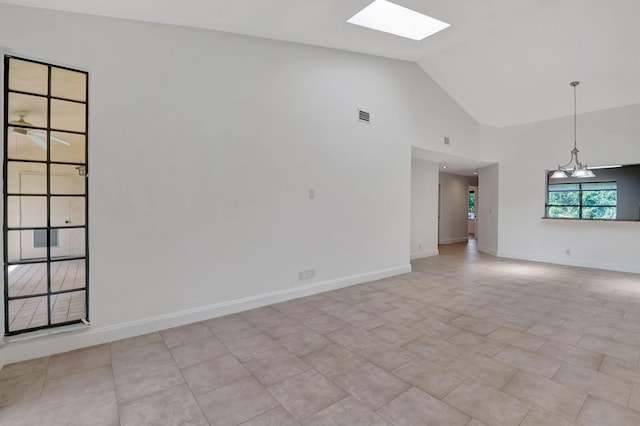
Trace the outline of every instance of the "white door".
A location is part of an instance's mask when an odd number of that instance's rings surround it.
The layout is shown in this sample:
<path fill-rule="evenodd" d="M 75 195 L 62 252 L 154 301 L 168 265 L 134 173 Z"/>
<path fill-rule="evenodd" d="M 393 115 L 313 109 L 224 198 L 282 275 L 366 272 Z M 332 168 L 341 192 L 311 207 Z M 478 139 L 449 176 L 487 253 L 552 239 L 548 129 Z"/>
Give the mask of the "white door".
<path fill-rule="evenodd" d="M 21 231 L 20 260 L 39 259 L 45 259 L 47 254 L 46 239 L 46 230 Z M 52 230 L 52 234 L 51 257 L 70 256 L 70 248 L 69 233 L 64 230 Z M 46 176 L 43 174 L 39 174 L 31 172 L 24 172 L 20 174 L 20 179 L 21 193 L 27 193 L 32 192 L 32 188 L 39 188 L 46 187 Z M 71 217 L 71 210 L 70 201 L 51 204 L 51 213 L 52 223 L 54 218 L 62 219 L 62 222 L 70 223 Z M 34 216 L 40 216 L 44 213 L 36 210 L 35 212 L 32 205 L 26 205 L 21 203 L 20 210 L 20 226 L 32 223 L 36 220 Z M 51 185 L 57 188 L 71 188 L 72 181 L 70 175 L 52 175 L 51 180 Z"/>

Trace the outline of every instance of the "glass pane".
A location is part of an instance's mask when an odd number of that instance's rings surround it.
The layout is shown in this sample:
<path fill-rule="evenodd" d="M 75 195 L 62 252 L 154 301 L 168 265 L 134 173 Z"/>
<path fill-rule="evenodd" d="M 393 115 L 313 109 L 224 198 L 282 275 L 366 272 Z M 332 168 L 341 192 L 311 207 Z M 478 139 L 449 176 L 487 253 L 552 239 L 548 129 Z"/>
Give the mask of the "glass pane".
<path fill-rule="evenodd" d="M 85 194 L 85 185 L 84 166 L 50 164 L 51 181 L 50 186 L 51 194 Z M 79 169 L 80 166 L 82 170 Z"/>
<path fill-rule="evenodd" d="M 547 217 L 552 218 L 579 218 L 579 207 L 568 207 L 549 206 L 547 209 Z"/>
<path fill-rule="evenodd" d="M 617 206 L 617 190 L 590 190 L 588 191 L 583 191 L 582 196 L 583 197 L 582 201 L 583 205 L 588 206 Z"/>
<path fill-rule="evenodd" d="M 52 67 L 51 72 L 51 77 L 52 81 L 51 86 L 51 96 L 80 101 L 86 101 L 86 89 L 87 77 L 85 73 L 67 70 L 55 67 Z"/>
<path fill-rule="evenodd" d="M 22 162 L 8 162 L 7 169 L 7 191 L 11 194 L 41 194 L 46 195 L 47 191 L 46 172 L 46 164 Z"/>
<path fill-rule="evenodd" d="M 85 153 L 86 139 L 84 135 L 59 132 L 52 132 L 51 151 L 51 161 L 81 163 L 86 163 L 86 158 Z"/>
<path fill-rule="evenodd" d="M 51 129 L 66 130 L 84 132 L 86 127 L 85 105 L 73 102 L 51 99 Z"/>
<path fill-rule="evenodd" d="M 85 260 L 71 260 L 73 261 L 51 262 L 51 290 L 55 292 L 58 291 L 85 288 Z"/>
<path fill-rule="evenodd" d="M 85 239 L 85 230 L 81 228 L 79 229 L 57 229 L 58 234 L 57 245 L 51 245 L 51 259 L 67 257 L 81 257 L 85 255 L 85 248 L 86 244 Z"/>
<path fill-rule="evenodd" d="M 52 227 L 78 226 L 85 225 L 85 197 L 51 197 L 51 214 L 50 218 Z"/>
<path fill-rule="evenodd" d="M 44 65 L 22 60 L 11 58 L 9 61 L 9 89 L 19 91 L 46 95 L 48 91 L 48 67 Z"/>
<path fill-rule="evenodd" d="M 47 128 L 47 99 L 42 97 L 13 93 L 9 93 L 9 106 L 8 110 L 9 114 L 9 125 L 13 124 L 18 126 Z"/>
<path fill-rule="evenodd" d="M 564 191 L 562 192 L 549 192 L 548 197 L 548 205 L 572 205 L 579 206 L 579 191 Z"/>
<path fill-rule="evenodd" d="M 51 296 L 52 316 L 52 324 L 67 322 L 86 318 L 85 311 L 85 291 L 77 291 L 79 292 L 66 293 Z"/>
<path fill-rule="evenodd" d="M 617 182 L 599 182 L 595 183 L 583 183 L 582 185 L 582 189 L 585 190 L 606 190 L 617 189 Z"/>
<path fill-rule="evenodd" d="M 15 331 L 44 326 L 48 325 L 48 309 L 47 296 L 15 300 L 9 301 L 9 331 Z"/>
<path fill-rule="evenodd" d="M 9 266 L 9 293 L 10 297 L 17 296 L 47 293 L 47 272 L 46 263 L 37 263 L 35 264 L 13 265 Z"/>
<path fill-rule="evenodd" d="M 617 207 L 583 207 L 583 218 L 588 219 L 616 219 Z"/>
<path fill-rule="evenodd" d="M 46 134 L 44 131 L 32 130 L 26 128 L 14 127 L 9 127 L 7 135 L 7 153 L 9 159 L 35 160 L 42 161 L 46 161 Z"/>
<path fill-rule="evenodd" d="M 39 197 L 31 196 L 27 197 L 9 196 L 7 202 L 7 223 L 10 228 L 47 227 L 47 202 L 46 197 Z"/>
<path fill-rule="evenodd" d="M 8 231 L 7 236 L 8 252 L 7 254 L 9 262 L 36 260 L 42 260 L 46 259 L 47 252 L 46 247 L 37 247 L 36 231 L 32 230 L 24 230 L 20 231 Z"/>
<path fill-rule="evenodd" d="M 562 191 L 578 191 L 580 188 L 579 184 L 553 184 L 548 186 L 548 188 L 549 192 Z"/>

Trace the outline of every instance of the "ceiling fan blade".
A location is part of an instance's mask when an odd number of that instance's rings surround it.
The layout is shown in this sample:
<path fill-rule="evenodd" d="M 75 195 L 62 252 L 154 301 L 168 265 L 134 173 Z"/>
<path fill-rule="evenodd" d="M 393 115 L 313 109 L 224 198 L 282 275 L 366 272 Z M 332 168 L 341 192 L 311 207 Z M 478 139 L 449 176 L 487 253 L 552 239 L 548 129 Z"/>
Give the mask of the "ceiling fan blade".
<path fill-rule="evenodd" d="M 27 133 L 27 136 L 40 147 L 45 150 L 47 149 L 47 142 L 42 139 L 41 139 L 39 135 L 35 134 L 30 132 L 31 133 Z"/>
<path fill-rule="evenodd" d="M 60 143 L 64 145 L 69 146 L 72 144 L 64 139 L 51 135 L 50 137 L 51 141 L 54 141 Z M 26 132 L 30 135 L 35 135 L 42 139 L 46 138 L 46 136 L 45 132 L 31 130 L 31 131 Z"/>

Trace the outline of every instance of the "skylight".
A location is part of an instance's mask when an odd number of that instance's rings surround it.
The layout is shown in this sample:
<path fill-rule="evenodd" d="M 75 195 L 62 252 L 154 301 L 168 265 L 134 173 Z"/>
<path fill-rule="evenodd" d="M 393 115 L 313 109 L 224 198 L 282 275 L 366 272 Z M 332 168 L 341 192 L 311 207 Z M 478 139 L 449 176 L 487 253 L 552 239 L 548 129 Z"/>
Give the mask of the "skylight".
<path fill-rule="evenodd" d="M 348 20 L 347 22 L 353 24 L 388 33 L 416 40 L 421 40 L 442 30 L 450 26 L 446 23 L 404 7 L 385 0 L 375 0 L 375 1 Z"/>

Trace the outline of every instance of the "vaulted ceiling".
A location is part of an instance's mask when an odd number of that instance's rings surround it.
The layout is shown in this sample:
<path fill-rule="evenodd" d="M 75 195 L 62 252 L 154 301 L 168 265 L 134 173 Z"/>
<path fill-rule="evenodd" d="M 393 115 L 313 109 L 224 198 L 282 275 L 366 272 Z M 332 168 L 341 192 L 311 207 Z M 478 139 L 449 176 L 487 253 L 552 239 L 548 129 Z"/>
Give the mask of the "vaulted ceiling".
<path fill-rule="evenodd" d="M 0 0 L 6 3 L 209 29 L 296 42 L 413 61 L 448 92 L 469 114 L 484 125 L 507 126 L 570 115 L 573 107 L 570 81 L 579 79 L 582 83 L 578 90 L 578 112 L 587 112 L 640 103 L 640 57 L 638 53 L 640 0 L 394 0 L 394 2 L 447 22 L 451 27 L 422 41 L 414 41 L 348 24 L 346 20 L 373 0 L 192 0 L 170 1 L 144 0 Z"/>

